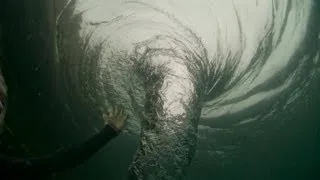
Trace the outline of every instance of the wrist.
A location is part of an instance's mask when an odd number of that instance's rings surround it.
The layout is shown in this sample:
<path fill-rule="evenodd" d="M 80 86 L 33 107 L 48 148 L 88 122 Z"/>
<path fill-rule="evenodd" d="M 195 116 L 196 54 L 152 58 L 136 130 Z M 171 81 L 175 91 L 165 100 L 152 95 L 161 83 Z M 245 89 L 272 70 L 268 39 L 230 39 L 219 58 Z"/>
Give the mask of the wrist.
<path fill-rule="evenodd" d="M 107 126 L 111 127 L 114 131 L 119 132 L 121 132 L 122 129 L 118 128 L 114 125 L 110 123 L 106 123 L 105 126 Z"/>

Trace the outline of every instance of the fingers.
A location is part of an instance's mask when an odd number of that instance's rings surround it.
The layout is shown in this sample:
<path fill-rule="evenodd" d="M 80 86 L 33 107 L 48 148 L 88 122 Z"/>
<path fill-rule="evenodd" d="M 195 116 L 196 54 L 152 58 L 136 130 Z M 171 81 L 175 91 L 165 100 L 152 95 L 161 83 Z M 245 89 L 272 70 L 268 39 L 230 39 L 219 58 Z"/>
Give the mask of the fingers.
<path fill-rule="evenodd" d="M 115 116 L 124 116 L 125 113 L 124 108 L 120 105 L 116 105 L 118 106 L 114 106 L 114 113 L 113 111 L 114 115 Z"/>
<path fill-rule="evenodd" d="M 121 106 L 120 105 L 119 115 L 124 116 L 125 116 L 124 108 Z"/>
<path fill-rule="evenodd" d="M 115 115 L 115 116 L 119 116 L 120 115 L 121 107 L 120 109 L 118 105 L 116 106 L 115 107 L 115 113 L 114 111 Z"/>
<path fill-rule="evenodd" d="M 125 121 L 128 117 L 128 116 L 125 111 L 125 108 L 123 106 L 119 105 L 114 105 L 116 106 L 112 106 L 107 112 L 106 110 L 104 114 L 103 112 L 103 117 L 104 119 L 108 119 L 108 121 Z"/>
<path fill-rule="evenodd" d="M 116 106 L 112 106 L 111 110 L 106 112 L 108 112 L 108 115 L 109 117 L 114 116 L 118 116 L 124 113 L 124 108 L 123 110 L 122 106 L 114 105 Z"/>

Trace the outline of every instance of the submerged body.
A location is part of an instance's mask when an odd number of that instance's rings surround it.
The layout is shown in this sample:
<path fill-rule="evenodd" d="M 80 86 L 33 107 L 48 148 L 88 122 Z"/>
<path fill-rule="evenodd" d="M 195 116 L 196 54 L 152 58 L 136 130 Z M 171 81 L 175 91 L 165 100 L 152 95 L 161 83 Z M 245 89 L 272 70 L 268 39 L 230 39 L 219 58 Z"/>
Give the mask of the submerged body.
<path fill-rule="evenodd" d="M 99 133 L 92 137 L 88 140 L 82 143 L 72 146 L 68 148 L 62 148 L 51 154 L 46 155 L 38 157 L 24 158 L 12 157 L 5 155 L 0 155 L 0 172 L 1 178 L 7 179 L 11 179 L 34 178 L 44 177 L 52 175 L 59 172 L 65 171 L 83 163 L 87 160 L 92 156 L 104 146 L 112 139 L 118 135 L 118 133 L 115 129 L 108 125 L 106 125 Z"/>
<path fill-rule="evenodd" d="M 122 107 L 114 107 L 111 111 L 107 111 L 103 113 L 103 117 L 105 125 L 101 131 L 82 143 L 77 144 L 70 147 L 64 148 L 59 149 L 52 153 L 47 155 L 36 157 L 26 157 L 28 158 L 12 157 L 4 154 L 0 154 L 0 172 L 1 178 L 8 179 L 20 179 L 28 177 L 30 178 L 41 177 L 43 178 L 54 174 L 60 172 L 68 170 L 74 168 L 83 163 L 89 159 L 96 153 L 104 147 L 107 143 L 118 135 L 122 130 L 127 116 L 124 111 Z"/>

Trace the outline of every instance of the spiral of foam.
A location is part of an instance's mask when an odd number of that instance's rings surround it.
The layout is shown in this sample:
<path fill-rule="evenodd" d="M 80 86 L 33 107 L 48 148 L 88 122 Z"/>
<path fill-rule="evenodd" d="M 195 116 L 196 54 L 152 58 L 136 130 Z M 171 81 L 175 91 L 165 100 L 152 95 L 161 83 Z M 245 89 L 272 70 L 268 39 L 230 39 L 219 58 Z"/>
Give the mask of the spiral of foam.
<path fill-rule="evenodd" d="M 311 49 L 305 48 L 305 44 L 317 44 L 319 40 L 310 39 L 311 35 L 307 29 L 312 21 L 311 15 L 313 10 L 311 0 L 301 1 L 295 0 L 251 1 L 191 1 L 187 3 L 183 1 L 102 1 L 98 0 L 84 1 L 79 0 L 69 2 L 60 15 L 58 21 L 58 43 L 59 63 L 65 78 L 64 83 L 70 93 L 92 109 L 99 109 L 105 106 L 109 107 L 119 104 L 125 107 L 130 119 L 126 128 L 129 133 L 141 134 L 141 142 L 130 171 L 137 177 L 144 178 L 161 177 L 169 179 L 183 173 L 184 167 L 188 166 L 196 150 L 196 136 L 202 141 L 211 141 L 217 135 L 225 135 L 233 133 L 231 127 L 235 127 L 262 122 L 280 110 L 288 109 L 310 84 L 309 78 L 318 74 L 316 67 L 319 57 L 319 49 L 315 48 Z M 216 142 L 221 148 L 212 150 L 214 155 L 220 155 L 235 149 L 222 142 Z"/>

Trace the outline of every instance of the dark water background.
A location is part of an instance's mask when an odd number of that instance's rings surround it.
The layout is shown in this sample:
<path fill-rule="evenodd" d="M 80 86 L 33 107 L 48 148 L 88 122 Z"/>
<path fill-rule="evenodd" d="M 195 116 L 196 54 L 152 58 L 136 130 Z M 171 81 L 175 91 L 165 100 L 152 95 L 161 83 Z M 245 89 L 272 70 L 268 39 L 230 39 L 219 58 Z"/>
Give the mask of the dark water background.
<path fill-rule="evenodd" d="M 1 25 L 3 32 L 4 49 L 6 58 L 2 65 L 4 74 L 10 95 L 8 101 L 8 109 L 6 121 L 9 131 L 5 132 L 1 140 L 1 152 L 13 155 L 21 156 L 40 155 L 51 152 L 57 148 L 84 140 L 95 133 L 94 127 L 103 123 L 81 104 L 73 105 L 78 113 L 71 113 L 64 105 L 65 96 L 64 89 L 56 83 L 56 79 L 61 77 L 53 75 L 56 71 L 54 67 L 54 40 L 52 8 L 53 4 L 48 0 L 5 0 L 0 3 L 1 13 Z M 270 180 L 291 179 L 320 179 L 320 76 L 314 78 L 311 86 L 306 93 L 302 95 L 296 103 L 298 111 L 277 113 L 276 118 L 287 118 L 291 120 L 284 125 L 280 125 L 270 130 L 258 139 L 248 139 L 240 134 L 233 139 L 244 142 L 236 158 L 230 158 L 223 167 L 218 167 L 212 162 L 194 162 L 190 168 L 190 179 L 266 179 Z M 119 179 L 125 174 L 131 161 L 138 142 L 136 137 L 125 137 L 121 136 L 108 145 L 88 162 L 69 172 L 58 175 L 52 179 Z M 320 23 L 315 23 L 308 29 L 319 30 Z M 314 44 L 310 44 L 310 48 L 314 48 Z M 59 2 L 55 8 L 59 9 Z"/>

